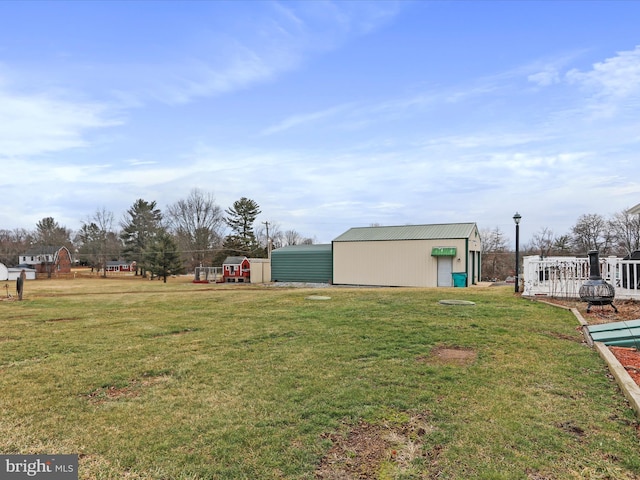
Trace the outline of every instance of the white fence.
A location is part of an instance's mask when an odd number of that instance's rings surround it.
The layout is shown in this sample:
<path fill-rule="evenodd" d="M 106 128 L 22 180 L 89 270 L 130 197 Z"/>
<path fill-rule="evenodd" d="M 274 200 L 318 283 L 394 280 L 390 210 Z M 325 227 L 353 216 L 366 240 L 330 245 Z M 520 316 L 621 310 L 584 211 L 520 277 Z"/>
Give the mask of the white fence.
<path fill-rule="evenodd" d="M 194 273 L 194 283 L 215 283 L 222 278 L 222 267 L 204 267 L 196 267 Z"/>
<path fill-rule="evenodd" d="M 561 298 L 579 298 L 579 288 L 589 277 L 589 259 L 573 257 L 550 257 L 542 259 L 537 256 L 524 257 L 522 277 L 524 284 L 523 296 L 545 296 Z M 616 298 L 623 299 L 640 299 L 640 260 L 626 260 L 616 257 L 600 258 L 601 277 L 616 288 Z"/>

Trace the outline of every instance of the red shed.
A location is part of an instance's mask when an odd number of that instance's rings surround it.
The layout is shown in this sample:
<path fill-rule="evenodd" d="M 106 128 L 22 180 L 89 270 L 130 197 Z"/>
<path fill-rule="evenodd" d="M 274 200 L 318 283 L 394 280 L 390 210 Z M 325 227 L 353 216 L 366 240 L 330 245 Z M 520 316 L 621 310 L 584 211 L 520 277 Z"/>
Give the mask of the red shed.
<path fill-rule="evenodd" d="M 223 264 L 223 282 L 250 282 L 250 263 L 247 257 L 235 256 L 231 256 L 226 258 Z"/>

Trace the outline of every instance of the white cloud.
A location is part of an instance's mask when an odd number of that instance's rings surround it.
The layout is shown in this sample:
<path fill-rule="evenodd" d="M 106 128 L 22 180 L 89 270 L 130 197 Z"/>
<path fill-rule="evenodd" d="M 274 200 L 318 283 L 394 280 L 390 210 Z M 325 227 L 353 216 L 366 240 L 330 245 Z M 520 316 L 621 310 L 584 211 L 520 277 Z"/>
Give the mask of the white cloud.
<path fill-rule="evenodd" d="M 566 75 L 567 81 L 591 89 L 597 97 L 625 98 L 640 93 L 640 45 L 633 50 L 619 52 L 616 56 L 594 64 L 591 70 L 584 72 L 574 69 L 570 70 Z"/>
<path fill-rule="evenodd" d="M 635 111 L 640 105 L 640 45 L 632 50 L 620 52 L 615 56 L 594 64 L 591 70 L 585 71 L 574 69 L 567 72 L 565 76 L 566 82 L 570 85 L 576 85 L 587 95 L 583 104 L 576 111 L 590 121 L 597 119 L 612 119 L 625 110 L 635 117 Z"/>
<path fill-rule="evenodd" d="M 538 84 L 540 86 L 547 86 L 561 82 L 561 78 L 559 73 L 554 67 L 550 67 L 545 70 L 528 76 L 527 79 L 531 82 Z"/>
<path fill-rule="evenodd" d="M 70 100 L 45 93 L 37 94 L 14 93 L 0 88 L 0 155 L 4 157 L 35 155 L 86 146 L 88 143 L 86 135 L 89 130 L 117 125 L 123 122 L 112 117 L 105 105 L 95 103 Z"/>
<path fill-rule="evenodd" d="M 158 163 L 155 161 L 151 161 L 136 159 L 132 159 L 128 161 L 128 164 L 132 166 L 142 166 L 151 165 L 155 165 Z"/>
<path fill-rule="evenodd" d="M 561 83 L 563 80 L 563 75 L 561 72 L 572 62 L 584 55 L 586 51 L 574 51 L 555 56 L 551 58 L 540 59 L 529 63 L 515 69 L 513 73 L 518 77 L 525 75 L 528 81 L 536 84 L 541 87 L 546 87 L 552 85 Z"/>
<path fill-rule="evenodd" d="M 340 113 L 344 112 L 354 104 L 348 104 L 328 108 L 320 111 L 310 113 L 293 115 L 274 125 L 266 128 L 260 133 L 263 135 L 269 135 L 282 132 L 296 127 L 333 117 Z"/>
<path fill-rule="evenodd" d="M 273 80 L 280 75 L 298 68 L 310 54 L 336 49 L 352 37 L 368 34 L 394 17 L 400 8 L 397 2 L 372 3 L 358 2 L 303 2 L 298 4 L 282 3 L 271 3 L 266 13 L 257 8 L 255 18 L 233 32 L 213 32 L 206 49 L 200 46 L 201 54 L 192 53 L 189 61 L 170 64 L 128 68 L 118 67 L 121 72 L 139 71 L 144 85 L 135 96 L 143 98 L 149 94 L 156 99 L 172 104 L 187 103 L 199 97 L 207 97 L 244 89 L 252 85 Z"/>

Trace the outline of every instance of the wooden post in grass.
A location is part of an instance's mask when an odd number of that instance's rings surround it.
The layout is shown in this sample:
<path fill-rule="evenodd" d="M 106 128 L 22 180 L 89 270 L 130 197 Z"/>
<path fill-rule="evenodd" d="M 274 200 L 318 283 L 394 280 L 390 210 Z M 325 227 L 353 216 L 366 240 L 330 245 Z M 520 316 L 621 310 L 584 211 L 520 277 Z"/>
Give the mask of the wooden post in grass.
<path fill-rule="evenodd" d="M 24 283 L 26 278 L 26 275 L 25 270 L 22 270 L 19 277 L 17 278 L 16 282 L 16 286 L 18 298 L 19 301 L 23 300 L 22 299 L 24 287 Z"/>

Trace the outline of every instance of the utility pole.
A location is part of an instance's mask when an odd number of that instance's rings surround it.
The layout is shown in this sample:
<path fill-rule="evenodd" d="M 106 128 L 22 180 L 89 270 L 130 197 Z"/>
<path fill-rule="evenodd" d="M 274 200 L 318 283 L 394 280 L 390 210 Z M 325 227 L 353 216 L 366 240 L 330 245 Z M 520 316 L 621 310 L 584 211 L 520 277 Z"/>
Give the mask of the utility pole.
<path fill-rule="evenodd" d="M 267 258 L 270 259 L 271 255 L 271 244 L 269 234 L 269 222 L 267 221 L 263 222 L 262 223 L 266 226 L 267 246 Z"/>

